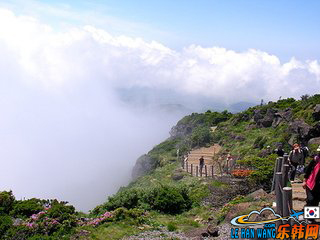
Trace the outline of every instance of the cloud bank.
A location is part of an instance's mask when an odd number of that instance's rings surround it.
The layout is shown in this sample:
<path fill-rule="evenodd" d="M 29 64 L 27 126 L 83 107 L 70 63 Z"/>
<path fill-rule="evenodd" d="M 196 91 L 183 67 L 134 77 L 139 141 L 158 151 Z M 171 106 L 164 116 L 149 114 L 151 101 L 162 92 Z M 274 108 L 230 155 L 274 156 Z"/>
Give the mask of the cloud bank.
<path fill-rule="evenodd" d="M 137 111 L 125 103 L 119 95 L 119 89 L 145 89 L 162 92 L 168 103 L 181 103 L 180 98 L 188 99 L 190 104 L 200 96 L 226 106 L 240 101 L 257 102 L 261 100 L 275 100 L 281 97 L 298 97 L 306 93 L 311 94 L 316 93 L 320 87 L 320 63 L 316 60 L 302 61 L 292 58 L 289 62 L 281 63 L 278 57 L 259 50 L 251 49 L 244 52 L 237 52 L 219 47 L 206 48 L 196 45 L 186 47 L 180 51 L 173 50 L 156 41 L 147 42 L 142 39 L 123 36 L 113 36 L 106 31 L 93 26 L 73 27 L 63 31 L 58 31 L 36 19 L 29 16 L 18 16 L 8 9 L 0 9 L 0 154 L 1 162 L 0 189 L 12 189 L 20 197 L 55 197 L 69 201 L 81 209 L 88 210 L 104 200 L 107 194 L 115 192 L 120 185 L 129 182 L 130 170 L 136 158 L 164 138 L 172 125 L 177 121 L 181 114 L 146 111 Z M 152 95 L 145 98 L 145 104 L 152 100 Z M 153 99 L 154 106 L 158 103 Z"/>

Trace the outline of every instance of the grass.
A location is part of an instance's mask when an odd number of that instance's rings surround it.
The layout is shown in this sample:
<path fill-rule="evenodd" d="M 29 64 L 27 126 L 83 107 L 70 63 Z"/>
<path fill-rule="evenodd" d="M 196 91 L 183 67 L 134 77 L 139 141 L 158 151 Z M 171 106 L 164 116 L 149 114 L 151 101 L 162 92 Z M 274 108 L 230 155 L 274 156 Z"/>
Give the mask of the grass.
<path fill-rule="evenodd" d="M 122 222 L 118 223 L 114 223 L 104 224 L 96 228 L 92 227 L 88 227 L 84 229 L 87 230 L 91 232 L 91 233 L 89 237 L 81 237 L 80 239 L 89 239 L 100 240 L 109 239 L 111 240 L 122 239 L 123 237 L 137 234 L 143 231 L 144 230 L 139 229 L 137 226 L 131 225 L 125 222 Z"/>

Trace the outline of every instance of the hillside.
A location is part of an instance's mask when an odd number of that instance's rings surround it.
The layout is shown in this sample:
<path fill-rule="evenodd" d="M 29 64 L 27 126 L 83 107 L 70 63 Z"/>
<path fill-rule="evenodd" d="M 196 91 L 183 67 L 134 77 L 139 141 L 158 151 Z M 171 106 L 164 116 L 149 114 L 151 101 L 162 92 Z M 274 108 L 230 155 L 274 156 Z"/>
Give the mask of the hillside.
<path fill-rule="evenodd" d="M 263 206 L 270 206 L 270 195 L 263 194 L 258 196 L 248 194 L 262 188 L 267 192 L 270 190 L 274 163 L 276 156 L 267 151 L 267 145 L 274 149 L 281 143 L 288 153 L 292 144 L 298 142 L 309 147 L 312 154 L 320 142 L 320 95 L 315 95 L 311 97 L 303 96 L 301 100 L 285 99 L 259 106 L 252 107 L 235 115 L 226 111 L 220 113 L 208 111 L 204 113 L 194 113 L 183 118 L 172 128 L 169 138 L 152 149 L 138 159 L 132 173 L 133 180 L 127 187 L 123 187 L 114 195 L 108 198 L 106 202 L 92 210 L 89 215 L 75 212 L 74 208 L 62 202 L 36 200 L 16 201 L 11 192 L 2 192 L 0 196 L 0 233 L 3 239 L 119 239 L 137 234 L 143 236 L 160 235 L 178 239 L 183 237 L 191 238 L 206 234 L 208 226 L 221 226 L 228 223 L 233 214 Z M 213 163 L 226 158 L 226 154 L 231 154 L 243 168 L 253 169 L 252 173 L 240 178 L 224 174 L 213 179 L 207 178 L 193 177 L 181 168 L 183 159 L 190 151 L 203 147 L 209 147 L 214 144 L 219 145 L 219 151 L 212 159 Z M 212 127 L 216 127 L 214 132 L 210 131 Z"/>

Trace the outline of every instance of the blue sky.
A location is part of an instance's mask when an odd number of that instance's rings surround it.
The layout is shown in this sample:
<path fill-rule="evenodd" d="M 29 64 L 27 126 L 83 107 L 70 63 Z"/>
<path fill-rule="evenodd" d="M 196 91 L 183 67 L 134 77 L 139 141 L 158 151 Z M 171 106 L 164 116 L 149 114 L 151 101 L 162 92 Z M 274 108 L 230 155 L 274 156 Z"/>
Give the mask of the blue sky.
<path fill-rule="evenodd" d="M 6 1 L 5 5 L 10 5 L 18 11 L 22 12 L 31 13 L 55 24 L 63 22 L 82 24 L 92 24 L 115 34 L 123 34 L 134 37 L 141 37 L 147 40 L 156 40 L 174 49 L 180 49 L 193 43 L 205 47 L 210 47 L 214 46 L 223 47 L 237 51 L 244 51 L 250 48 L 254 48 L 276 55 L 282 60 L 287 60 L 294 56 L 303 60 L 320 58 L 320 32 L 319 28 L 320 18 L 320 1 L 285 0 L 273 1 L 236 0 L 222 1 L 205 0 L 195 1 L 170 0 L 154 1 L 141 0 L 133 1 L 49 1 Z M 50 8 L 64 10 L 63 14 L 58 11 L 47 10 Z"/>

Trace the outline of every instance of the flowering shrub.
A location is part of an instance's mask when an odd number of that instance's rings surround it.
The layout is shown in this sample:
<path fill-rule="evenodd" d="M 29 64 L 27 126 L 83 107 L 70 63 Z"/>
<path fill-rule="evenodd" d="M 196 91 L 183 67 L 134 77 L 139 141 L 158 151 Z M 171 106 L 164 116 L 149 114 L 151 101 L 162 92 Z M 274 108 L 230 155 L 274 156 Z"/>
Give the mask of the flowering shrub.
<path fill-rule="evenodd" d="M 109 212 L 108 211 L 103 214 L 95 218 L 87 218 L 78 220 L 77 223 L 80 226 L 97 226 L 111 219 L 114 216 Z"/>
<path fill-rule="evenodd" d="M 250 176 L 253 171 L 253 170 L 237 169 L 238 170 L 234 170 L 230 173 L 235 177 L 246 177 Z"/>
<path fill-rule="evenodd" d="M 13 209 L 10 213 L 11 216 L 22 218 L 29 217 L 33 214 L 35 214 L 39 212 L 40 211 L 44 210 L 43 201 L 39 199 L 33 198 L 32 199 L 24 200 L 20 200 L 16 201 L 13 207 Z"/>

